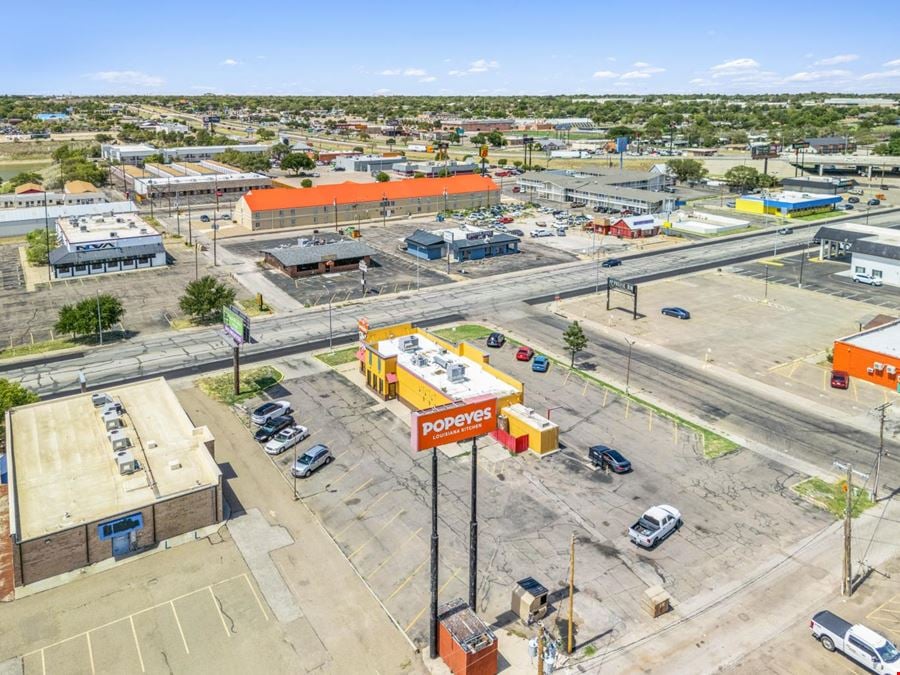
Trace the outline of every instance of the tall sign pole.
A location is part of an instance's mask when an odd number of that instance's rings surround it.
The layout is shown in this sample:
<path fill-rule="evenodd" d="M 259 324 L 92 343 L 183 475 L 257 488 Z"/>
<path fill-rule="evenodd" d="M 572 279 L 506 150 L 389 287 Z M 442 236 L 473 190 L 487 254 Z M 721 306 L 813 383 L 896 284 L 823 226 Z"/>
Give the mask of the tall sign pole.
<path fill-rule="evenodd" d="M 438 655 L 438 565 L 439 544 L 438 525 L 438 469 L 437 446 L 432 448 L 431 470 L 432 474 L 432 523 L 430 561 L 430 582 L 431 586 L 430 611 L 429 648 L 430 658 L 436 659 Z"/>
<path fill-rule="evenodd" d="M 469 565 L 469 578 L 468 601 L 469 606 L 472 611 L 477 611 L 477 558 L 478 536 L 477 509 L 477 463 L 478 459 L 477 436 L 472 441 L 471 474 L 471 493 L 470 497 L 471 503 L 470 536 Z"/>

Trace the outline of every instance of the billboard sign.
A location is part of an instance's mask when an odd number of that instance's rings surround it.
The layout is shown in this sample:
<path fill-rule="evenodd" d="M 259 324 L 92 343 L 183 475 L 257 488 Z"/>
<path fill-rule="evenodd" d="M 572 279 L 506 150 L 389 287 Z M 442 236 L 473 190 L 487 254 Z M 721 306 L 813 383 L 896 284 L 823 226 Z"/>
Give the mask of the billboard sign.
<path fill-rule="evenodd" d="M 445 405 L 421 411 L 413 411 L 411 418 L 411 447 L 415 453 L 446 444 L 466 440 L 489 433 L 497 429 L 497 398 L 486 396 Z"/>
<path fill-rule="evenodd" d="M 631 282 L 609 277 L 607 281 L 609 288 L 613 290 L 620 290 L 632 294 L 636 294 L 637 285 Z"/>
<path fill-rule="evenodd" d="M 626 152 L 629 140 L 629 137 L 616 137 L 616 153 L 622 153 Z"/>
<path fill-rule="evenodd" d="M 751 146 L 751 158 L 756 159 L 777 158 L 779 155 L 777 144 L 765 143 L 760 144 L 755 144 Z"/>
<path fill-rule="evenodd" d="M 481 145 L 479 151 L 479 156 L 483 159 L 487 158 L 489 153 L 489 150 L 488 145 Z"/>
<path fill-rule="evenodd" d="M 226 333 L 234 340 L 236 344 L 242 344 L 250 341 L 250 320 L 245 314 L 234 306 L 223 307 L 223 322 Z"/>

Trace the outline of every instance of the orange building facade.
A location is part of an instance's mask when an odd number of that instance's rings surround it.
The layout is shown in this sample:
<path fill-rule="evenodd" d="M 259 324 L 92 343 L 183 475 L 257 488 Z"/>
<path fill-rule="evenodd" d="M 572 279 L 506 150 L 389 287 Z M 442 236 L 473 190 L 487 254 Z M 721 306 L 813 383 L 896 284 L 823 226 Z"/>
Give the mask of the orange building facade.
<path fill-rule="evenodd" d="M 900 337 L 900 320 L 877 327 L 835 341 L 833 351 L 833 370 L 845 371 L 853 378 L 859 378 L 900 392 Z"/>

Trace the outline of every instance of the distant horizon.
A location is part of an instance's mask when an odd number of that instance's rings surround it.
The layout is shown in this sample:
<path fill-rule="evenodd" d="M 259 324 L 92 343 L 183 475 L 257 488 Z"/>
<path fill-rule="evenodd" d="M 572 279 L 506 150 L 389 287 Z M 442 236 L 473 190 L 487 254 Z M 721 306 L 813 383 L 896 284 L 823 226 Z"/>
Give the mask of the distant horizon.
<path fill-rule="evenodd" d="M 522 0 L 512 10 L 500 5 L 462 0 L 451 7 L 399 1 L 386 10 L 358 0 L 348 0 L 339 7 L 318 3 L 251 8 L 232 0 L 185 3 L 160 0 L 149 14 L 143 6 L 96 0 L 87 12 L 78 4 L 46 0 L 37 21 L 17 25 L 4 34 L 3 89 L 38 95 L 197 95 L 207 93 L 240 96 L 367 96 L 387 94 L 417 96 L 542 96 L 581 92 L 586 96 L 640 95 L 664 91 L 677 95 L 799 94 L 825 90 L 839 94 L 867 95 L 900 87 L 900 4 L 894 0 L 872 0 L 855 13 L 802 0 L 790 3 L 762 0 L 743 12 L 721 3 L 645 4 L 637 13 L 633 4 L 617 0 L 601 3 L 573 0 L 560 15 L 544 3 Z"/>
<path fill-rule="evenodd" d="M 566 92 L 542 94 L 517 93 L 497 94 L 478 94 L 470 93 L 448 94 L 420 94 L 324 93 L 288 93 L 276 94 L 256 92 L 241 93 L 227 92 L 175 92 L 87 93 L 0 93 L 1 98 L 86 98 L 171 97 L 194 98 L 209 96 L 224 98 L 233 97 L 298 98 L 458 98 L 462 97 L 481 98 L 535 98 L 580 97 L 586 99 L 631 99 L 662 97 L 697 98 L 729 98 L 748 97 L 761 98 L 774 96 L 889 99 L 894 98 L 900 100 L 900 90 L 893 92 L 824 92 L 820 91 L 798 92 L 775 91 L 750 93 L 736 92 L 661 92 L 590 94 L 581 92 Z"/>

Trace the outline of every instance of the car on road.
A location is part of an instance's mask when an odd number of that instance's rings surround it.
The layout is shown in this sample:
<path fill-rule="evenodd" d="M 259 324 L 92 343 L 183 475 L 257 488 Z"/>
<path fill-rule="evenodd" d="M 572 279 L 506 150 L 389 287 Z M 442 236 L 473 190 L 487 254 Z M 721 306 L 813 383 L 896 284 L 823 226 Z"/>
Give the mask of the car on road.
<path fill-rule="evenodd" d="M 862 196 L 865 192 L 861 189 L 857 188 L 853 188 L 848 191 L 850 194 L 854 195 L 858 195 Z"/>
<path fill-rule="evenodd" d="M 299 425 L 294 425 L 281 430 L 265 445 L 265 453 L 272 455 L 277 455 L 289 449 L 309 436 L 309 432 L 307 428 Z"/>
<path fill-rule="evenodd" d="M 301 478 L 306 478 L 323 466 L 329 464 L 333 461 L 333 456 L 327 446 L 323 444 L 316 444 L 308 450 L 302 455 L 298 457 L 291 470 L 293 476 Z"/>
<path fill-rule="evenodd" d="M 532 364 L 532 371 L 544 373 L 549 369 L 549 357 L 542 355 L 538 355 L 533 358 Z"/>
<path fill-rule="evenodd" d="M 858 272 L 853 274 L 853 281 L 856 283 L 861 283 L 873 286 L 881 286 L 882 282 L 881 278 L 870 275 L 865 273 Z"/>
<path fill-rule="evenodd" d="M 639 546 L 651 548 L 660 542 L 678 529 L 682 523 L 680 511 L 669 505 L 660 505 L 649 508 L 629 529 L 628 534 L 632 542 Z"/>
<path fill-rule="evenodd" d="M 793 229 L 789 227 L 783 227 L 776 230 L 776 233 L 780 235 L 788 235 L 793 233 Z"/>
<path fill-rule="evenodd" d="M 254 424 L 261 425 L 265 423 L 270 419 L 279 416 L 288 414 L 292 411 L 290 401 L 272 401 L 262 404 L 251 412 L 251 420 Z"/>
<path fill-rule="evenodd" d="M 682 308 L 678 307 L 665 307 L 660 311 L 664 315 L 674 317 L 683 320 L 687 320 L 691 318 L 690 312 Z"/>
<path fill-rule="evenodd" d="M 289 415 L 284 415 L 272 418 L 258 428 L 254 435 L 254 439 L 261 443 L 265 443 L 272 439 L 279 432 L 288 427 L 294 424 L 294 418 Z"/>
<path fill-rule="evenodd" d="M 876 198 L 872 198 L 867 201 L 867 205 L 870 206 L 877 206 L 881 204 L 880 200 Z"/>
<path fill-rule="evenodd" d="M 900 652 L 894 644 L 878 633 L 861 624 L 852 624 L 829 611 L 823 610 L 813 616 L 809 624 L 812 636 L 829 652 L 841 652 L 867 669 L 877 673 L 900 673 Z"/>
<path fill-rule="evenodd" d="M 830 385 L 832 388 L 845 390 L 849 388 L 849 374 L 844 371 L 832 370 L 831 372 Z"/>
<path fill-rule="evenodd" d="M 860 202 L 860 201 L 859 197 L 854 196 L 850 196 L 847 201 L 852 204 L 855 204 Z"/>
<path fill-rule="evenodd" d="M 725 202 L 725 206 L 729 208 L 735 208 L 736 204 L 737 203 L 733 200 L 728 200 Z"/>
<path fill-rule="evenodd" d="M 203 213 L 200 217 L 200 221 L 206 223 L 206 222 L 210 222 L 210 218 L 208 215 L 204 214 Z"/>
<path fill-rule="evenodd" d="M 620 452 L 605 445 L 596 445 L 590 447 L 588 451 L 588 458 L 594 466 L 603 469 L 609 468 L 616 473 L 626 473 L 632 470 L 631 462 L 624 457 Z"/>
<path fill-rule="evenodd" d="M 516 359 L 520 361 L 529 361 L 533 357 L 534 353 L 533 349 L 527 346 L 522 345 L 518 348 L 516 352 Z"/>
<path fill-rule="evenodd" d="M 492 332 L 488 337 L 486 343 L 488 347 L 496 348 L 500 348 L 504 345 L 506 340 L 504 334 L 497 332 Z"/>
<path fill-rule="evenodd" d="M 619 266 L 622 264 L 622 260 L 617 258 L 608 258 L 601 263 L 601 267 L 605 268 L 609 268 Z"/>

